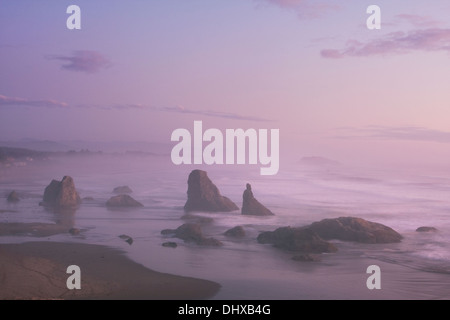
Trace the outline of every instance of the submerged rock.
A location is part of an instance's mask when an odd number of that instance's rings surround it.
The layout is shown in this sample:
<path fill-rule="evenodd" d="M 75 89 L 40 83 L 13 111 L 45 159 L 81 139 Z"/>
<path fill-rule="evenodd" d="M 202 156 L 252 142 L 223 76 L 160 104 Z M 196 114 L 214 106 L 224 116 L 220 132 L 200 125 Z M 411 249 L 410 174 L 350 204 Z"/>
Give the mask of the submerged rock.
<path fill-rule="evenodd" d="M 382 224 L 365 220 L 361 218 L 351 217 L 341 217 L 337 218 L 320 220 L 322 221 L 312 223 L 309 228 L 317 233 L 321 237 L 324 239 L 337 239 L 347 241 L 352 241 L 366 243 L 393 243 L 400 242 L 403 237 L 393 229 Z"/>
<path fill-rule="evenodd" d="M 230 237 L 240 238 L 245 237 L 245 231 L 243 227 L 241 226 L 237 226 L 227 230 L 224 234 L 225 236 Z"/>
<path fill-rule="evenodd" d="M 70 230 L 69 228 L 69 233 L 72 235 L 79 235 L 81 231 L 79 230 L 81 229 L 75 228 L 71 228 Z"/>
<path fill-rule="evenodd" d="M 198 170 L 193 170 L 190 174 L 188 180 L 188 189 L 187 194 L 188 198 L 183 210 L 187 212 L 193 211 L 214 212 L 227 212 L 237 210 L 239 209 L 235 203 L 234 203 L 228 198 L 221 195 L 218 189 L 209 178 L 206 171 Z"/>
<path fill-rule="evenodd" d="M 172 235 L 187 242 L 191 242 L 195 243 L 199 245 L 210 246 L 219 246 L 224 245 L 220 241 L 214 238 L 208 238 L 203 235 L 200 225 L 195 223 L 186 223 L 175 229 L 165 229 L 161 231 L 161 234 L 166 235 Z"/>
<path fill-rule="evenodd" d="M 133 192 L 130 187 L 126 186 L 119 186 L 113 189 L 113 193 L 120 194 L 128 194 Z"/>
<path fill-rule="evenodd" d="M 177 243 L 175 242 L 166 242 L 162 243 L 162 246 L 165 247 L 175 248 L 177 247 Z"/>
<path fill-rule="evenodd" d="M 257 242 L 264 244 L 269 243 L 278 248 L 290 251 L 296 251 L 306 253 L 323 253 L 336 252 L 337 248 L 331 243 L 324 240 L 315 232 L 309 228 L 301 227 L 297 228 L 287 227 L 282 227 L 273 231 L 261 232 L 257 238 Z"/>
<path fill-rule="evenodd" d="M 292 258 L 292 260 L 297 261 L 308 262 L 312 262 L 321 261 L 321 259 L 319 255 L 309 254 L 300 254 L 298 255 L 294 255 Z"/>
<path fill-rule="evenodd" d="M 427 226 L 423 226 L 418 228 L 417 227 L 416 232 L 437 232 L 438 230 L 434 227 Z"/>
<path fill-rule="evenodd" d="M 73 207 L 77 206 L 81 203 L 81 199 L 76 190 L 72 177 L 68 176 L 64 176 L 61 181 L 53 180 L 51 182 L 46 188 L 44 193 L 43 200 L 41 204 L 45 205 L 61 207 Z"/>
<path fill-rule="evenodd" d="M 12 191 L 8 196 L 7 199 L 8 202 L 12 203 L 16 203 L 20 201 L 20 199 L 17 194 L 16 191 Z"/>
<path fill-rule="evenodd" d="M 121 195 L 119 195 L 111 197 L 106 203 L 106 206 L 115 208 L 120 207 L 143 207 L 143 205 L 139 202 L 134 199 L 130 196 L 125 194 Z"/>
<path fill-rule="evenodd" d="M 253 215 L 264 216 L 275 215 L 257 200 L 255 198 L 251 189 L 251 185 L 247 182 L 246 189 L 243 194 L 243 203 L 241 213 L 244 215 Z"/>
<path fill-rule="evenodd" d="M 133 243 L 133 238 L 127 235 L 123 234 L 124 235 L 120 235 L 119 238 L 120 238 L 126 242 L 130 245 Z"/>

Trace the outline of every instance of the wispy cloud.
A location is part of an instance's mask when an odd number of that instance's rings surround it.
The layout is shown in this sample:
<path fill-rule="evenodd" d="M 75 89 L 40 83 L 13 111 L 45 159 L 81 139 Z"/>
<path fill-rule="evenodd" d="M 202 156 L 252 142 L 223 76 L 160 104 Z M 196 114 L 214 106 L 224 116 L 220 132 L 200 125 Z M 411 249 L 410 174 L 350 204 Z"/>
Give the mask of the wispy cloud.
<path fill-rule="evenodd" d="M 51 99 L 39 100 L 35 100 L 23 98 L 13 97 L 9 97 L 2 95 L 0 95 L 0 106 L 22 106 L 45 107 L 68 107 L 68 103 L 58 101 Z"/>
<path fill-rule="evenodd" d="M 422 127 L 410 126 L 397 127 L 377 126 L 368 126 L 360 128 L 355 128 L 349 127 L 337 129 L 339 133 L 336 138 L 346 139 L 367 138 L 393 140 L 425 141 L 429 142 L 450 143 L 450 132 L 431 129 Z"/>
<path fill-rule="evenodd" d="M 259 3 L 266 3 L 275 5 L 281 8 L 291 10 L 295 12 L 302 19 L 315 18 L 320 17 L 327 13 L 331 11 L 337 10 L 340 6 L 332 3 L 323 1 L 311 0 L 253 0 Z"/>
<path fill-rule="evenodd" d="M 387 34 L 385 37 L 364 43 L 354 40 L 348 41 L 346 46 L 343 50 L 327 49 L 321 51 L 321 56 L 325 58 L 363 57 L 379 55 L 398 54 L 404 54 L 416 51 L 439 51 L 450 52 L 450 29 L 430 28 L 414 30 L 409 32 L 395 32 Z"/>
<path fill-rule="evenodd" d="M 108 110 L 143 110 L 159 112 L 166 112 L 182 114 L 190 114 L 210 117 L 231 119 L 240 120 L 245 120 L 263 122 L 273 121 L 262 117 L 242 115 L 241 114 L 225 112 L 213 110 L 199 110 L 187 108 L 181 105 L 172 107 L 166 106 L 165 107 L 140 104 L 122 104 L 100 105 L 89 105 L 87 104 L 71 105 L 65 102 L 62 102 L 50 99 L 38 100 L 0 95 L 0 106 L 21 106 L 44 107 L 60 107 L 76 109 L 99 109 L 107 111 Z"/>
<path fill-rule="evenodd" d="M 427 16 L 412 14 L 399 14 L 394 17 L 397 21 L 406 22 L 410 24 L 415 27 L 422 28 L 438 27 L 441 23 L 431 17 Z"/>
<path fill-rule="evenodd" d="M 91 74 L 111 66 L 111 61 L 102 54 L 96 51 L 84 50 L 73 51 L 72 55 L 67 56 L 61 55 L 51 55 L 47 56 L 47 59 L 54 60 L 58 60 L 63 62 L 61 68 L 66 70 L 79 72 L 83 72 Z"/>

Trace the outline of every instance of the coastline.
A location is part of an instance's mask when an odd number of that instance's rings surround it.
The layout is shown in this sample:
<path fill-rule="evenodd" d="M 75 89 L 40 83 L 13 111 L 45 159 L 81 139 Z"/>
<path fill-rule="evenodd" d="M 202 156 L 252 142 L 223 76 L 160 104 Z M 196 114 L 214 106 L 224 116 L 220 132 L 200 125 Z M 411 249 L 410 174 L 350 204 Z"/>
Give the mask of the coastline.
<path fill-rule="evenodd" d="M 129 259 L 119 250 L 100 245 L 73 243 L 49 242 L 27 242 L 19 244 L 0 244 L 0 299 L 5 300 L 77 299 L 84 300 L 187 300 L 208 299 L 214 296 L 220 289 L 220 285 L 211 281 L 167 274 L 153 271 Z M 81 290 L 69 290 L 65 284 L 70 275 L 66 273 L 68 265 L 78 265 L 81 270 Z"/>

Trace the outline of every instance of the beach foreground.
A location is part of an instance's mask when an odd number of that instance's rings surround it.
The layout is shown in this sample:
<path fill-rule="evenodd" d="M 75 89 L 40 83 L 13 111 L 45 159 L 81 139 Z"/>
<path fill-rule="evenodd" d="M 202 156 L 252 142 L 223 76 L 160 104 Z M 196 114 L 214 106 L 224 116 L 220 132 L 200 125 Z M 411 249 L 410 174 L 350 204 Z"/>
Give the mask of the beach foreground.
<path fill-rule="evenodd" d="M 131 299 L 135 300 L 144 299 L 207 299 L 216 294 L 221 285 L 210 281 L 171 275 L 150 270 L 130 260 L 119 250 L 98 245 L 71 243 L 43 242 L 29 242 L 18 244 L 0 244 L 0 299 Z M 76 265 L 80 267 L 81 273 L 81 289 L 69 290 L 65 284 L 70 275 L 66 271 L 69 265 Z"/>

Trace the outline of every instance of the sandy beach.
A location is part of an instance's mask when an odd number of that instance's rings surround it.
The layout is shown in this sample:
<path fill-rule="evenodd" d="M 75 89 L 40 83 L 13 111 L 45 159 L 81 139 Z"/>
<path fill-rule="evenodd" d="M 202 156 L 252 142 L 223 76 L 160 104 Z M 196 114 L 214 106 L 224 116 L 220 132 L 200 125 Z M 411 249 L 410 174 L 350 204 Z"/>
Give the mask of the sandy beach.
<path fill-rule="evenodd" d="M 98 245 L 70 243 L 44 242 L 29 242 L 20 244 L 0 244 L 0 299 L 8 300 L 17 299 L 24 300 L 37 299 L 153 299 L 206 299 L 211 297 L 219 290 L 220 286 L 214 282 L 166 274 L 152 271 L 128 259 L 121 251 Z M 78 265 L 81 270 L 81 290 L 69 290 L 66 285 L 67 278 L 71 275 L 66 272 L 68 265 Z"/>

